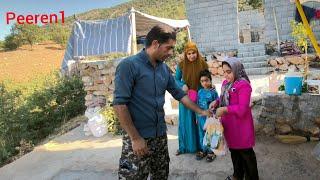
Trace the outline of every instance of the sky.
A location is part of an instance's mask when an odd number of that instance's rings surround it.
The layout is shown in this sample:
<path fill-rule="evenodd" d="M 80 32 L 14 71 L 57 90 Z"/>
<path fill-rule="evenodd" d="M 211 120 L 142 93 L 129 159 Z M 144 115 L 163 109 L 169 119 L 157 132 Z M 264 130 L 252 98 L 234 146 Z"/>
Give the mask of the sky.
<path fill-rule="evenodd" d="M 3 40 L 5 36 L 10 33 L 10 29 L 12 24 L 6 25 L 6 13 L 12 11 L 10 12 L 15 12 L 16 16 L 21 15 L 25 15 L 32 14 L 30 15 L 39 14 L 50 14 L 54 13 L 59 15 L 57 16 L 60 17 L 59 11 L 64 11 L 66 17 L 71 15 L 80 13 L 99 8 L 106 8 L 115 6 L 131 0 L 0 0 L 0 40 Z"/>

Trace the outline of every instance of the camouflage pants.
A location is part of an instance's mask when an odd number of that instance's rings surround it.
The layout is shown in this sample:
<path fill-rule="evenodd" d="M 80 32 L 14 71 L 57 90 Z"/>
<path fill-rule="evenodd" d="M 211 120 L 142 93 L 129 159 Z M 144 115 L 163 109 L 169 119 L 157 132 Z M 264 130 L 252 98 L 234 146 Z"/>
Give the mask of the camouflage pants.
<path fill-rule="evenodd" d="M 123 141 L 122 152 L 121 157 L 119 163 L 119 170 L 118 174 L 120 179 L 137 180 L 143 180 L 147 179 L 150 173 L 150 179 L 155 180 L 164 180 L 168 179 L 169 167 L 169 162 L 170 160 L 168 150 L 167 137 L 166 135 L 161 137 L 151 138 L 146 139 L 147 145 L 149 149 L 150 154 L 144 156 L 140 158 L 133 153 L 132 144 L 131 140 L 126 133 L 123 137 Z"/>

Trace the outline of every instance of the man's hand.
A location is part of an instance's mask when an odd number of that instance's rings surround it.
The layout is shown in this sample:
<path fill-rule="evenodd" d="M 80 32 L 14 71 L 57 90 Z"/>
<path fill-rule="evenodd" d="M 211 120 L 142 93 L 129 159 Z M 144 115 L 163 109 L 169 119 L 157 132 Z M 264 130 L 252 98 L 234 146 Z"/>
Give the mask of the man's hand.
<path fill-rule="evenodd" d="M 140 157 L 145 155 L 149 153 L 149 152 L 146 141 L 141 137 L 133 140 L 132 141 L 132 148 L 135 155 L 140 156 Z"/>
<path fill-rule="evenodd" d="M 208 110 L 202 110 L 200 114 L 202 116 L 208 116 L 206 117 L 212 116 L 212 113 Z"/>
<path fill-rule="evenodd" d="M 187 84 L 183 85 L 182 90 L 185 92 L 187 92 L 189 89 L 187 85 L 185 85 Z"/>
<path fill-rule="evenodd" d="M 219 107 L 216 111 L 216 115 L 215 113 L 216 118 L 218 118 L 225 114 L 226 112 L 227 114 L 227 107 Z"/>

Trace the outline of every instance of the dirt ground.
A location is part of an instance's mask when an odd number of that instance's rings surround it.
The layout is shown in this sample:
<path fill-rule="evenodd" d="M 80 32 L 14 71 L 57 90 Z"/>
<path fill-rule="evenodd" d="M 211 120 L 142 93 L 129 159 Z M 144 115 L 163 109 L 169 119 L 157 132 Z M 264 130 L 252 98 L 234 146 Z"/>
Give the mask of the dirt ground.
<path fill-rule="evenodd" d="M 61 136 L 55 138 L 44 144 L 37 147 L 31 152 L 12 163 L 5 166 L 0 169 L 0 174 L 1 180 L 37 179 L 41 180 L 45 179 L 60 180 L 88 180 L 117 179 L 117 170 L 121 149 L 121 136 L 116 136 L 106 135 L 101 138 L 88 137 L 84 135 L 83 126 L 80 126 Z M 280 143 L 272 137 L 257 136 L 255 151 L 257 156 L 259 175 L 262 180 L 316 180 L 320 179 L 320 161 L 315 160 L 311 152 L 317 143 L 307 143 L 296 145 L 289 145 Z M 178 147 L 177 136 L 177 126 L 168 125 L 169 152 L 171 160 L 170 165 L 170 179 L 187 180 L 192 180 L 196 179 L 203 180 L 218 180 L 222 180 L 228 175 L 232 173 L 232 164 L 229 152 L 226 156 L 216 158 L 214 162 L 210 163 L 204 161 L 196 161 L 194 154 L 187 154 L 179 156 L 173 155 Z"/>
<path fill-rule="evenodd" d="M 35 78 L 35 76 L 41 76 L 49 73 L 53 70 L 56 70 L 60 68 L 61 64 L 64 54 L 64 49 L 60 49 L 60 45 L 48 42 L 38 45 L 34 45 L 33 50 L 30 50 L 30 45 L 25 45 L 17 50 L 4 52 L 5 51 L 0 51 L 0 81 L 6 79 L 10 79 L 16 82 L 26 82 Z"/>

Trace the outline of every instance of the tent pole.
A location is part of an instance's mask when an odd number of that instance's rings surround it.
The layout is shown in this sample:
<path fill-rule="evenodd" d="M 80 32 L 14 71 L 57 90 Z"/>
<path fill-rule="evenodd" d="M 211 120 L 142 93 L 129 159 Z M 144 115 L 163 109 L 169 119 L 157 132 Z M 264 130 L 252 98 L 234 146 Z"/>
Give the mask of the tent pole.
<path fill-rule="evenodd" d="M 136 21 L 135 14 L 135 10 L 132 6 L 130 13 L 131 11 L 131 17 L 132 23 L 131 21 L 132 27 L 132 39 L 131 50 L 131 54 L 133 55 L 137 53 L 137 47 L 136 32 Z"/>
<path fill-rule="evenodd" d="M 191 41 L 191 36 L 189 26 L 186 26 L 188 34 L 188 40 Z"/>

